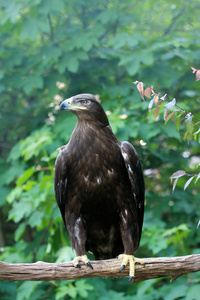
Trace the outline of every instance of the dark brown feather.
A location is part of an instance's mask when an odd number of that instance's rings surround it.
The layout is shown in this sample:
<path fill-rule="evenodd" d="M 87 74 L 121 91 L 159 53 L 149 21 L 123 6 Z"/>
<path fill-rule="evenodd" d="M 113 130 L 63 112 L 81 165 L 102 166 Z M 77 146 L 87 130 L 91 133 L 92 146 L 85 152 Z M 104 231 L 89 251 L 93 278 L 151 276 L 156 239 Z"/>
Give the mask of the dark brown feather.
<path fill-rule="evenodd" d="M 77 255 L 83 255 L 87 251 L 91 251 L 94 255 L 96 259 L 112 258 L 123 252 L 127 254 L 134 254 L 138 247 L 140 240 L 143 220 L 144 202 L 144 183 L 142 171 L 138 156 L 132 145 L 126 142 L 120 143 L 113 133 L 110 127 L 105 113 L 99 103 L 88 96 L 91 101 L 90 106 L 87 110 L 73 111 L 78 117 L 78 121 L 74 131 L 68 144 L 62 148 L 57 158 L 55 166 L 55 195 L 65 224 L 69 234 L 72 246 L 76 251 Z"/>

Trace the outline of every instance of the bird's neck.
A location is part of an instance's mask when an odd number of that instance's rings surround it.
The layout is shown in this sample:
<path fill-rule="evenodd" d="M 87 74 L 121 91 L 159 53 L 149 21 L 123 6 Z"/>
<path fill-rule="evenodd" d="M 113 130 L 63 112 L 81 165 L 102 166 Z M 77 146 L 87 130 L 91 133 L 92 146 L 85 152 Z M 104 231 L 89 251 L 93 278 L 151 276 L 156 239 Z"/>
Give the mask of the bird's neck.
<path fill-rule="evenodd" d="M 94 124 L 90 122 L 86 122 L 85 120 L 78 119 L 76 126 L 73 132 L 70 140 L 72 141 L 76 140 L 77 142 L 92 143 L 95 141 L 93 140 L 97 138 L 99 139 L 106 142 L 108 139 L 109 141 L 110 142 L 119 143 L 118 139 L 117 139 L 112 130 L 109 124 L 109 123 L 105 126 L 96 123 Z"/>

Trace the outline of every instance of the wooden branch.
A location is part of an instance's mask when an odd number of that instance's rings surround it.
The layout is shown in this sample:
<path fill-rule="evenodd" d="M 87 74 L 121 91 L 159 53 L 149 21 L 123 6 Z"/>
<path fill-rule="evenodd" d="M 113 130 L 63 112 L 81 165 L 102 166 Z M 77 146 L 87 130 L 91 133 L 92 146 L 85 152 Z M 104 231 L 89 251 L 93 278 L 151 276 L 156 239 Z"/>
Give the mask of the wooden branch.
<path fill-rule="evenodd" d="M 109 259 L 111 260 L 96 261 L 92 261 L 93 270 L 89 267 L 81 264 L 81 269 L 75 268 L 71 262 L 67 263 L 48 263 L 39 261 L 35 263 L 13 264 L 2 262 L 0 260 L 0 280 L 15 281 L 24 281 L 28 280 L 35 281 L 66 280 L 73 279 L 77 279 L 89 277 L 117 277 L 128 276 L 129 270 L 128 265 L 120 274 L 119 271 L 122 260 L 118 259 Z M 131 282 L 137 282 L 160 277 L 171 276 L 173 281 L 180 276 L 188 273 L 200 271 L 200 255 L 187 255 L 189 256 L 173 257 L 149 258 L 144 259 L 145 265 L 136 264 L 136 276 Z"/>
<path fill-rule="evenodd" d="M 172 21 L 169 25 L 165 30 L 163 36 L 164 38 L 168 33 L 169 35 L 169 33 L 177 20 L 177 19 L 183 15 L 187 7 L 186 6 L 182 8 L 172 19 Z"/>

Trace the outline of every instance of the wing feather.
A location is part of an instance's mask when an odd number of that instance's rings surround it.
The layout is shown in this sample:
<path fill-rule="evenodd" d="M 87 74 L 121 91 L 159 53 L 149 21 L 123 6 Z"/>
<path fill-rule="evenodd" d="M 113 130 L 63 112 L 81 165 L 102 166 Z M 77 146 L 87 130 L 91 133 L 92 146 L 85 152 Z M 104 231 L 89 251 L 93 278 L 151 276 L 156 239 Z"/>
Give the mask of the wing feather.
<path fill-rule="evenodd" d="M 63 147 L 65 149 L 62 149 L 57 158 L 55 163 L 54 178 L 54 185 L 55 195 L 59 209 L 60 209 L 63 220 L 66 226 L 65 219 L 65 208 L 66 200 L 67 180 L 67 152 L 65 148 Z"/>
<path fill-rule="evenodd" d="M 143 173 L 139 157 L 135 149 L 130 143 L 126 142 L 122 142 L 121 145 L 121 151 L 126 167 L 131 185 L 132 190 L 138 213 L 139 225 L 139 231 L 141 237 L 144 211 L 144 201 L 145 189 Z"/>

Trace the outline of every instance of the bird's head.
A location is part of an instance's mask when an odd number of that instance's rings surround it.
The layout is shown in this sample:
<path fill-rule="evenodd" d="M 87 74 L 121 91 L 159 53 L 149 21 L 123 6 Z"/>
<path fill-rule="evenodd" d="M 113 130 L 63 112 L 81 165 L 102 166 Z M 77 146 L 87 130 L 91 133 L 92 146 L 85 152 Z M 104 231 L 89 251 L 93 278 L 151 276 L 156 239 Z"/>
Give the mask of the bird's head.
<path fill-rule="evenodd" d="M 60 110 L 67 110 L 71 111 L 75 114 L 76 114 L 79 120 L 83 120 L 89 123 L 94 123 L 94 122 L 102 125 L 105 126 L 109 125 L 109 123 L 106 115 L 103 109 L 103 108 L 95 96 L 91 94 L 79 94 L 75 96 L 74 96 L 63 101 L 60 105 Z"/>

